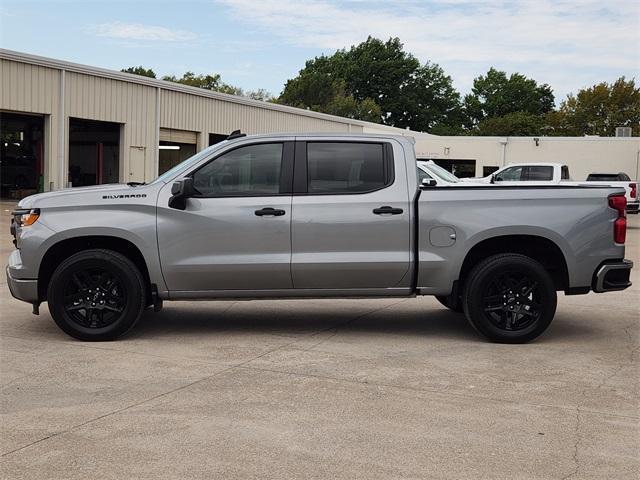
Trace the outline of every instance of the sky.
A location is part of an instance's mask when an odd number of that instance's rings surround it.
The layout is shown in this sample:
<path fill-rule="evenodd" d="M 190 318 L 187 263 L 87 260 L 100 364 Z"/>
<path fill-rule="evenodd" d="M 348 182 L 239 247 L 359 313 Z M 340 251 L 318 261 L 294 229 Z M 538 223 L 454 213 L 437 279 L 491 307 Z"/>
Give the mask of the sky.
<path fill-rule="evenodd" d="M 276 95 L 280 93 L 287 79 L 293 78 L 308 59 L 359 43 L 369 35 L 384 39 L 399 37 L 407 50 L 423 62 L 438 63 L 452 78 L 455 86 L 462 94 L 470 92 L 474 78 L 493 67 L 510 73 L 519 72 L 553 87 L 557 103 L 569 93 L 603 81 L 611 82 L 623 75 L 640 81 L 640 0 L 386 0 L 261 0 L 188 0 L 171 2 L 162 0 L 47 0 L 0 0 L 0 47 L 115 70 L 136 65 L 150 66 L 157 74 L 220 73 L 224 82 L 249 90 L 263 88 Z"/>

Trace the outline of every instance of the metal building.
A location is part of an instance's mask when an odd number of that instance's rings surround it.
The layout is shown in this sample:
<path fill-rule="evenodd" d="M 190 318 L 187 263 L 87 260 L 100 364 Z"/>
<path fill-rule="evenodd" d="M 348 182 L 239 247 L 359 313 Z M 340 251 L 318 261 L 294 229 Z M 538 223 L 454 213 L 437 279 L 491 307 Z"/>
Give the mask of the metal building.
<path fill-rule="evenodd" d="M 170 167 L 205 147 L 224 139 L 231 131 L 239 129 L 247 133 L 296 132 L 341 132 L 392 133 L 415 137 L 418 157 L 433 159 L 462 176 L 479 176 L 507 163 L 522 162 L 559 162 L 568 164 L 575 180 L 584 180 L 590 171 L 623 171 L 637 179 L 640 162 L 640 139 L 636 137 L 613 138 L 501 137 L 443 137 L 233 96 L 165 81 L 6 50 L 0 49 L 0 197 L 20 198 L 36 192 L 53 190 L 69 186 L 82 186 L 106 183 L 151 180 Z"/>
<path fill-rule="evenodd" d="M 149 180 L 205 147 L 224 139 L 231 131 L 239 129 L 247 133 L 328 131 L 333 132 L 362 132 L 365 122 L 229 95 L 174 83 L 0 49 L 0 118 L 2 137 L 2 196 L 19 197 L 39 191 L 47 191 L 70 186 L 81 186 L 105 183 Z"/>

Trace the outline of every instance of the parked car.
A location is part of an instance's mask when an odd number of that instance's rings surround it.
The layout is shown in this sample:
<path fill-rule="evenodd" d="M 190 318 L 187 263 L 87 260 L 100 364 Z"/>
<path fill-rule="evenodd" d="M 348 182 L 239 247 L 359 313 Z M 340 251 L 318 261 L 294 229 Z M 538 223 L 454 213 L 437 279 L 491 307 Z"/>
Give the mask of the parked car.
<path fill-rule="evenodd" d="M 519 185 L 521 181 L 530 184 L 558 184 L 563 181 L 570 181 L 569 169 L 567 165 L 556 163 L 523 163 L 521 164 L 510 164 L 499 169 L 487 177 L 460 179 L 463 181 L 477 182 L 490 184 L 494 183 L 504 185 Z"/>
<path fill-rule="evenodd" d="M 557 185 L 561 183 L 566 186 L 579 185 L 585 182 L 573 182 L 570 177 L 569 168 L 565 165 L 557 163 L 524 163 L 522 164 L 513 164 L 503 167 L 487 177 L 460 180 L 464 182 L 472 181 L 479 183 L 498 185 Z M 631 181 L 626 173 L 610 174 L 599 174 L 595 173 L 589 175 L 586 180 L 592 184 L 609 185 L 624 188 L 627 201 L 626 213 L 637 214 L 640 206 L 638 195 L 638 183 Z"/>
<path fill-rule="evenodd" d="M 632 181 L 628 175 L 622 171 L 618 173 L 592 173 L 588 175 L 586 181 L 589 182 L 597 182 L 600 184 L 621 187 L 625 189 L 627 200 L 627 205 L 626 212 L 630 214 L 638 214 L 640 209 L 639 188 L 638 182 Z"/>
<path fill-rule="evenodd" d="M 437 185 L 456 185 L 461 184 L 461 179 L 460 179 L 452 173 L 437 164 L 431 160 L 426 161 L 424 160 L 417 160 L 418 178 L 419 183 L 423 183 L 426 180 L 434 180 Z"/>
<path fill-rule="evenodd" d="M 64 190 L 30 196 L 20 202 L 11 227 L 16 247 L 8 259 L 7 278 L 12 296 L 33 304 L 35 314 L 44 300 L 56 324 L 69 335 L 84 340 L 113 340 L 133 327 L 147 306 L 159 310 L 165 300 L 333 297 L 405 297 L 433 295 L 450 310 L 463 313 L 478 332 L 495 342 L 518 343 L 530 341 L 546 330 L 554 317 L 558 290 L 570 295 L 627 289 L 632 262 L 624 259 L 626 226 L 624 190 L 610 186 L 502 187 L 483 185 L 419 187 L 413 142 L 405 137 L 381 135 L 265 135 L 248 137 L 235 133 L 225 141 L 209 147 L 160 176 L 150 184 L 105 185 Z"/>

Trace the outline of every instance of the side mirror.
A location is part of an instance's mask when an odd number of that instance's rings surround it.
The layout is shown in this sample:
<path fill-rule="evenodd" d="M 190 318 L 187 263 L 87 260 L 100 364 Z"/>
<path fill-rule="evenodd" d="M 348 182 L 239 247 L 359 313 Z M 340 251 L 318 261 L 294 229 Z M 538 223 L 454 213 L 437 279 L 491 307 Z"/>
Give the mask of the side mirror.
<path fill-rule="evenodd" d="M 502 178 L 496 175 L 492 175 L 491 178 L 490 183 L 494 184 L 493 183 L 502 181 Z"/>
<path fill-rule="evenodd" d="M 174 182 L 171 188 L 171 196 L 168 203 L 169 207 L 182 210 L 186 209 L 186 199 L 195 195 L 196 191 L 193 185 L 193 177 L 186 177 L 175 182 Z"/>
<path fill-rule="evenodd" d="M 437 186 L 437 181 L 434 179 L 432 179 L 424 178 L 421 183 L 421 187 L 433 187 Z"/>

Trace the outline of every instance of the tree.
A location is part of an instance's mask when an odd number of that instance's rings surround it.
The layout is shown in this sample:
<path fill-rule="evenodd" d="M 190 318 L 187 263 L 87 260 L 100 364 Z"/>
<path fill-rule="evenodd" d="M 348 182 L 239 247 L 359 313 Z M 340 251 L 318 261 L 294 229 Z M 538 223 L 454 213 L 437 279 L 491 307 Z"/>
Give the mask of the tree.
<path fill-rule="evenodd" d="M 172 75 L 163 76 L 162 80 L 179 83 L 191 86 L 210 90 L 235 95 L 242 95 L 242 89 L 222 82 L 220 74 L 195 75 L 192 71 L 187 71 L 180 79 Z"/>
<path fill-rule="evenodd" d="M 296 77 L 288 81 L 278 101 L 284 104 L 376 122 L 403 128 L 409 127 L 415 130 L 454 130 L 461 119 L 460 96 L 453 88 L 451 80 L 438 65 L 429 63 L 423 65 L 414 57 L 403 50 L 403 46 L 398 38 L 392 38 L 385 42 L 369 37 L 366 41 L 350 48 L 339 50 L 330 56 L 320 56 L 308 61 Z"/>
<path fill-rule="evenodd" d="M 603 82 L 581 90 L 575 95 L 569 94 L 558 110 L 547 115 L 548 132 L 552 135 L 575 136 L 589 135 L 614 136 L 616 126 L 632 126 L 634 136 L 640 135 L 640 88 L 636 87 L 635 79 L 626 80 L 624 75 L 611 84 Z"/>
<path fill-rule="evenodd" d="M 155 72 L 151 69 L 147 69 L 142 66 L 138 66 L 136 67 L 129 67 L 125 69 L 122 69 L 121 72 L 133 74 L 152 78 L 156 78 L 156 76 Z"/>
<path fill-rule="evenodd" d="M 540 135 L 543 130 L 543 118 L 542 116 L 524 112 L 513 112 L 500 117 L 490 117 L 481 121 L 473 131 L 473 134 L 483 136 L 531 136 Z"/>
<path fill-rule="evenodd" d="M 260 88 L 254 91 L 243 92 L 242 95 L 248 98 L 261 101 L 270 102 L 274 99 L 273 95 L 265 89 Z"/>
<path fill-rule="evenodd" d="M 486 75 L 475 78 L 473 84 L 472 93 L 466 95 L 464 99 L 464 108 L 467 119 L 467 127 L 472 128 L 487 118 L 502 117 L 508 114 L 519 112 L 540 116 L 554 109 L 554 96 L 551 87 L 546 84 L 539 85 L 536 81 L 518 73 L 511 74 L 508 78 L 505 72 L 490 68 Z"/>

